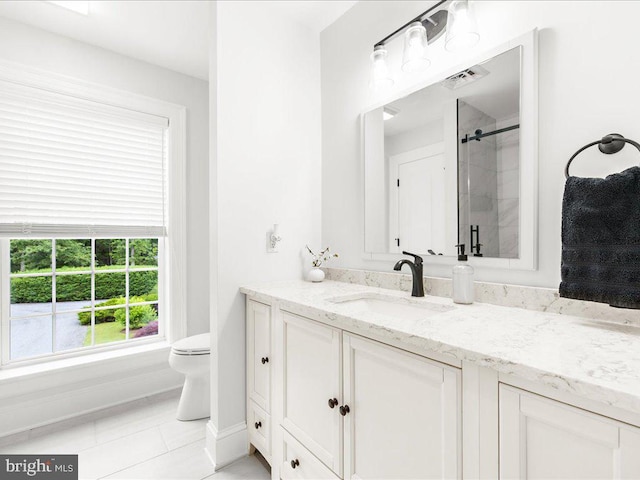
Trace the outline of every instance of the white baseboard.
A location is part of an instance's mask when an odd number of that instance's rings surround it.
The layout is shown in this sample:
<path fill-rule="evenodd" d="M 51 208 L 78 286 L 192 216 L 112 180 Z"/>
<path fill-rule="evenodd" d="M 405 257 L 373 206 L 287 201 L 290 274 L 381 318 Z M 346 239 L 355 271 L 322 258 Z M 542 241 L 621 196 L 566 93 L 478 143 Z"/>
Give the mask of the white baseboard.
<path fill-rule="evenodd" d="M 206 431 L 206 443 L 205 450 L 216 470 L 217 470 L 247 455 L 248 453 L 248 437 L 246 423 L 242 422 L 219 432 L 213 423 L 208 421 Z"/>
<path fill-rule="evenodd" d="M 93 412 L 116 405 L 177 388 L 183 383 L 183 377 L 171 369 L 167 362 L 168 351 L 155 351 L 143 354 L 126 356 L 106 362 L 95 362 L 87 372 L 70 369 L 61 369 L 54 372 L 48 372 L 45 377 L 38 375 L 0 381 L 0 437 L 10 435 Z"/>

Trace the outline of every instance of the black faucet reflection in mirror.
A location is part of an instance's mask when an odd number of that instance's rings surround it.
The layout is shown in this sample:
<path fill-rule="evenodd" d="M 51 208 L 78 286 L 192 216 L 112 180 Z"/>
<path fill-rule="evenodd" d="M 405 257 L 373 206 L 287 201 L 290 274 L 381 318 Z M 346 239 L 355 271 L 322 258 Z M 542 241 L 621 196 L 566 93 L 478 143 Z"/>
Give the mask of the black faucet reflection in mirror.
<path fill-rule="evenodd" d="M 470 225 L 470 231 L 471 251 L 475 257 L 483 257 L 481 250 L 482 245 L 480 242 L 479 229 L 479 225 Z M 473 239 L 475 235 L 475 240 Z"/>
<path fill-rule="evenodd" d="M 417 255 L 409 252 L 403 251 L 403 255 L 409 255 L 414 257 L 414 263 L 406 259 L 402 259 L 395 264 L 394 269 L 396 271 L 400 271 L 403 265 L 406 264 L 410 267 L 412 274 L 412 296 L 417 297 L 424 297 L 423 274 L 423 258 Z"/>

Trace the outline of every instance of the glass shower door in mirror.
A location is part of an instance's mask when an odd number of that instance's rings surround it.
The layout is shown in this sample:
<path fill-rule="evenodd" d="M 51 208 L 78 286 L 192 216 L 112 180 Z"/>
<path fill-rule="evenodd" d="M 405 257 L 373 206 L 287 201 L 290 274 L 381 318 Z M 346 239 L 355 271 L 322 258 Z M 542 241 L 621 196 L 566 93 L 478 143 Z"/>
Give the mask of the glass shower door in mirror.
<path fill-rule="evenodd" d="M 519 258 L 519 217 L 520 139 L 519 131 L 520 95 L 518 77 L 519 73 L 518 50 L 512 50 L 492 59 L 487 66 L 493 75 L 503 80 L 496 79 L 498 88 L 490 99 L 475 90 L 468 95 L 462 94 L 457 100 L 458 142 L 458 243 L 465 244 L 469 255 L 499 258 Z"/>

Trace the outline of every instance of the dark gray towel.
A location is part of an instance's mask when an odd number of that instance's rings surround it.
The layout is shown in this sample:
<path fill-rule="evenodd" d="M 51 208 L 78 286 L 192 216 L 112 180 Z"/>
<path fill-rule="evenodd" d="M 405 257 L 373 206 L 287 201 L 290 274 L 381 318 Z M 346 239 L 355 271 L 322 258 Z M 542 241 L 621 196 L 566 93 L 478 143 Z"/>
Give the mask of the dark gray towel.
<path fill-rule="evenodd" d="M 569 298 L 606 303 L 616 307 L 640 309 L 640 167 L 632 167 L 618 174 L 609 175 L 606 179 L 569 177 L 565 185 L 562 216 L 562 256 L 560 296 Z"/>

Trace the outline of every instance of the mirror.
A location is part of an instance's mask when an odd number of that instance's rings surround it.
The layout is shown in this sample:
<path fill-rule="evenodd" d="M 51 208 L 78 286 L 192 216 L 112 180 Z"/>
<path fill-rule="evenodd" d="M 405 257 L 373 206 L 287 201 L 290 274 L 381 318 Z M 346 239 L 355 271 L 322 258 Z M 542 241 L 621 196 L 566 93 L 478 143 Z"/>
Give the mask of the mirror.
<path fill-rule="evenodd" d="M 456 244 L 465 244 L 467 255 L 483 258 L 518 259 L 522 254 L 521 229 L 522 203 L 520 181 L 523 170 L 521 166 L 521 80 L 523 47 L 516 45 L 415 92 L 374 109 L 363 115 L 365 231 L 365 251 L 371 253 L 400 253 L 405 250 L 425 255 L 452 256 L 457 254 Z"/>

